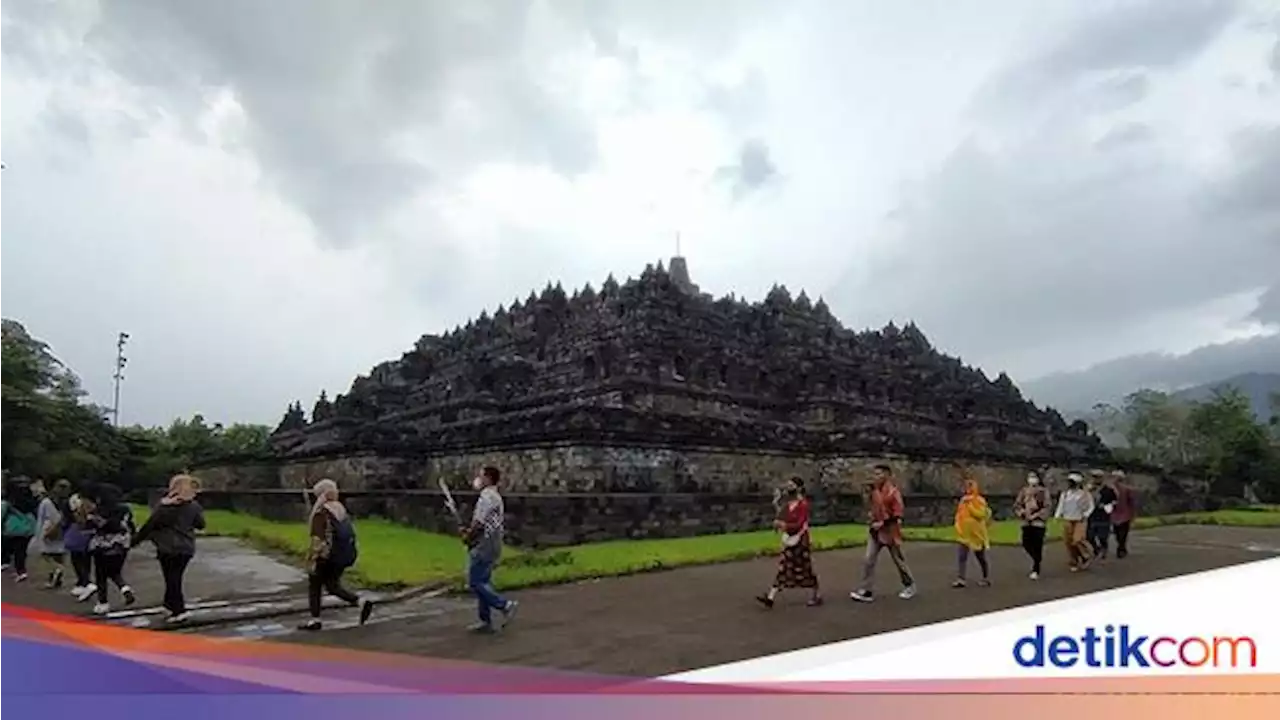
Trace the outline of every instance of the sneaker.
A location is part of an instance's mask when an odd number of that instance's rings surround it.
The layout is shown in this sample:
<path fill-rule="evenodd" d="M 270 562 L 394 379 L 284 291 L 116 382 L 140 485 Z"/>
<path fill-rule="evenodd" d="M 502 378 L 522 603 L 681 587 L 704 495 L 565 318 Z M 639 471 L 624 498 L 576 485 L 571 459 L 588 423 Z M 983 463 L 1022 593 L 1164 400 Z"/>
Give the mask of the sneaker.
<path fill-rule="evenodd" d="M 299 630 L 304 631 L 318 631 L 322 629 L 322 624 L 320 620 L 313 618 L 301 623 L 298 627 Z"/>
<path fill-rule="evenodd" d="M 874 600 L 874 595 L 869 591 L 861 590 L 857 590 L 850 593 L 850 599 L 857 602 L 869 603 Z"/>
<path fill-rule="evenodd" d="M 899 599 L 908 600 L 914 597 L 917 593 L 917 587 L 913 584 L 903 589 L 898 595 Z"/>
<path fill-rule="evenodd" d="M 1033 571 L 1029 574 L 1029 578 L 1034 581 L 1039 579 L 1039 573 L 1035 571 Z"/>
<path fill-rule="evenodd" d="M 490 635 L 496 632 L 495 628 L 490 623 L 478 622 L 467 628 L 468 632 L 475 634 Z"/>
<path fill-rule="evenodd" d="M 96 615 L 105 615 L 111 611 L 110 603 L 97 603 L 93 608 L 93 613 Z"/>
<path fill-rule="evenodd" d="M 15 576 L 15 582 L 25 582 L 28 578 L 28 573 L 20 573 Z"/>
<path fill-rule="evenodd" d="M 761 605 L 767 609 L 771 609 L 775 606 L 775 601 L 766 595 L 760 595 L 755 598 Z"/>
<path fill-rule="evenodd" d="M 518 601 L 512 600 L 507 602 L 506 607 L 501 610 L 504 618 L 503 625 L 503 629 L 513 621 L 517 613 L 519 606 Z"/>
<path fill-rule="evenodd" d="M 809 599 L 806 603 L 806 607 L 819 607 L 823 605 L 824 601 L 822 597 L 815 597 Z"/>
<path fill-rule="evenodd" d="M 362 625 L 366 624 L 369 619 L 374 608 L 374 604 L 372 600 L 367 599 L 363 599 L 360 604 L 359 624 Z"/>
<path fill-rule="evenodd" d="M 1071 565 L 1069 569 L 1070 572 L 1075 573 L 1079 571 L 1080 567 L 1075 565 Z"/>
<path fill-rule="evenodd" d="M 97 585 L 91 583 L 91 584 L 83 587 L 76 595 L 77 601 L 83 602 L 93 596 L 97 591 Z"/>
<path fill-rule="evenodd" d="M 3 565 L 0 565 L 0 572 L 8 571 L 11 567 L 12 565 L 9 563 L 3 563 Z"/>
<path fill-rule="evenodd" d="M 176 614 L 172 614 L 166 618 L 166 623 L 171 624 L 179 624 L 188 621 L 191 617 L 192 613 L 189 611 L 185 611 Z"/>
<path fill-rule="evenodd" d="M 991 587 L 991 581 L 985 578 L 978 581 L 978 587 Z"/>
<path fill-rule="evenodd" d="M 120 591 L 125 601 L 126 606 L 132 606 L 136 601 L 136 597 L 131 587 L 129 586 L 125 586 L 120 589 Z"/>
<path fill-rule="evenodd" d="M 959 589 L 961 588 L 965 588 L 967 584 L 964 579 L 956 579 L 951 583 L 951 587 Z"/>

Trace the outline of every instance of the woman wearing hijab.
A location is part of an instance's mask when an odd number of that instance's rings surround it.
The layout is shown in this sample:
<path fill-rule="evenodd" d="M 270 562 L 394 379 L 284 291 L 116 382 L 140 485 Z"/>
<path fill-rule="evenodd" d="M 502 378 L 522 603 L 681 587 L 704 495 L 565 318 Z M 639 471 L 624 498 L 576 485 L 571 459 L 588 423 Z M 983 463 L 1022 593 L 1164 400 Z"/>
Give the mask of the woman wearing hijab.
<path fill-rule="evenodd" d="M 970 552 L 975 556 L 983 577 L 978 582 L 980 587 L 990 586 L 989 568 L 987 553 L 990 545 L 988 527 L 991 517 L 991 510 L 986 500 L 980 493 L 977 481 L 970 476 L 965 479 L 964 495 L 958 504 L 955 512 L 954 525 L 957 537 L 957 552 L 958 574 L 952 585 L 953 589 L 966 587 L 967 568 Z"/>
<path fill-rule="evenodd" d="M 168 494 L 162 499 L 147 521 L 139 530 L 133 542 L 134 546 L 148 540 L 154 544 L 165 585 L 163 607 L 169 612 L 168 623 L 180 623 L 190 619 L 183 593 L 183 577 L 196 549 L 195 534 L 206 526 L 202 508 L 196 500 L 199 489 L 199 479 L 187 474 L 179 474 L 170 479 Z"/>
<path fill-rule="evenodd" d="M 1083 476 L 1074 472 L 1067 475 L 1068 488 L 1061 494 L 1055 516 L 1064 521 L 1063 532 L 1063 540 L 1068 553 L 1069 567 L 1072 572 L 1088 568 L 1093 556 L 1092 547 L 1087 538 L 1086 524 L 1095 504 L 1091 493 L 1083 487 Z"/>
<path fill-rule="evenodd" d="M 137 600 L 132 589 L 124 580 L 123 571 L 136 529 L 132 513 L 127 504 L 123 502 L 120 488 L 110 484 L 104 484 L 98 487 L 94 511 L 87 520 L 94 533 L 89 543 L 93 566 L 97 601 L 92 612 L 101 615 L 110 612 L 109 595 L 109 584 L 116 585 L 126 604 L 131 605 Z"/>
<path fill-rule="evenodd" d="M 1038 474 L 1032 471 L 1027 477 L 1026 484 L 1020 491 L 1014 503 L 1014 515 L 1022 521 L 1021 534 L 1021 544 L 1033 564 L 1029 576 L 1033 581 L 1039 578 L 1043 557 L 1047 521 L 1049 516 L 1051 500 L 1048 490 L 1044 487 Z"/>
<path fill-rule="evenodd" d="M 62 586 L 64 573 L 65 551 L 63 536 L 66 515 L 68 511 L 67 504 L 71 489 L 70 482 L 64 479 L 55 482 L 51 493 L 47 491 L 43 482 L 37 479 L 30 487 L 32 493 L 38 500 L 36 515 L 36 532 L 29 544 L 28 554 L 38 556 L 49 570 L 44 589 L 56 589 Z"/>
<path fill-rule="evenodd" d="M 335 481 L 325 478 L 316 483 L 312 490 L 316 499 L 309 517 L 310 546 L 306 561 L 309 577 L 309 606 L 311 617 L 298 628 L 313 631 L 323 628 L 320 618 L 322 593 L 327 592 L 360 609 L 360 624 L 366 623 L 373 609 L 373 601 L 361 598 L 341 584 L 342 574 L 356 561 L 357 553 L 355 532 L 349 513 L 339 499 L 339 490 Z"/>
<path fill-rule="evenodd" d="M 806 605 L 813 607 L 821 605 L 823 601 L 820 593 L 818 579 L 812 567 L 811 550 L 811 540 L 809 530 L 810 504 L 804 493 L 803 481 L 798 477 L 792 477 L 787 484 L 784 491 L 788 497 L 786 504 L 780 508 L 780 516 L 774 526 L 783 533 L 781 556 L 777 573 L 773 584 L 766 593 L 756 598 L 765 608 L 772 608 L 779 591 L 789 588 L 806 588 L 812 593 Z"/>

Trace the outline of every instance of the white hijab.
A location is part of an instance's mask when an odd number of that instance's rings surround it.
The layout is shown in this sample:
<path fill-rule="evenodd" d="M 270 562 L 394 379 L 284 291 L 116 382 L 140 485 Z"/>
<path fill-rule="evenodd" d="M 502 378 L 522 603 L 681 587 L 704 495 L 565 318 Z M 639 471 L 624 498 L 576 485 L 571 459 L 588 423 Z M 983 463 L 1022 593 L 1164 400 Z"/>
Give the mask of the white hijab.
<path fill-rule="evenodd" d="M 328 510 L 333 516 L 335 520 L 342 521 L 346 516 L 346 509 L 339 501 L 339 490 L 335 481 L 325 477 L 313 486 L 312 491 L 316 498 L 312 511 L 312 516 L 324 510 Z"/>

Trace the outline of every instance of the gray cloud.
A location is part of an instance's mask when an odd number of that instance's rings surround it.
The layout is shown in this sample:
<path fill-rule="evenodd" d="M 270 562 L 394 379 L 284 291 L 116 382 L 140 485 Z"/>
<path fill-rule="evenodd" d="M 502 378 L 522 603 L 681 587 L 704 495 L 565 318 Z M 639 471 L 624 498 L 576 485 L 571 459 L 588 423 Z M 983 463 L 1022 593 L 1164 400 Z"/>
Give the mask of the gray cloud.
<path fill-rule="evenodd" d="M 1153 129 L 1148 125 L 1143 123 L 1123 123 L 1107 131 L 1099 140 L 1095 142 L 1094 147 L 1103 152 L 1108 152 L 1125 149 L 1132 146 L 1139 145 L 1153 140 L 1155 136 Z"/>
<path fill-rule="evenodd" d="M 1148 388 L 1171 390 L 1220 381 L 1244 373 L 1277 370 L 1280 366 L 1280 335 L 1208 345 L 1183 355 L 1152 353 L 1130 356 L 1099 364 L 1076 373 L 1059 373 L 1020 383 L 1025 394 L 1038 402 L 1071 411 L 1086 411 L 1099 402 L 1115 402 L 1137 389 Z"/>
<path fill-rule="evenodd" d="M 983 97 L 1001 107 L 1000 135 L 989 142 L 982 132 L 953 152 L 937 172 L 909 188 L 894 220 L 895 238 L 870 265 L 863 257 L 828 295 L 834 307 L 870 325 L 892 318 L 914 319 L 944 347 L 1022 377 L 1053 362 L 1069 365 L 1088 358 L 1090 343 L 1112 343 L 1122 328 L 1139 326 L 1160 313 L 1191 312 L 1214 300 L 1272 283 L 1280 263 L 1280 203 L 1274 202 L 1280 163 L 1277 127 L 1252 129 L 1235 136 L 1226 173 L 1212 178 L 1152 141 L 1155 131 L 1122 126 L 1101 142 L 1102 150 L 1124 144 L 1126 153 L 1089 153 L 1091 128 L 1097 121 L 1081 98 L 1092 98 L 1092 86 L 1070 86 L 1070 77 L 1085 70 L 1104 74 L 1190 60 L 1229 19 L 1230 3 L 1142 3 L 1110 15 L 1098 15 L 1041 56 L 1028 58 L 1000 76 L 1008 78 L 1032 67 L 1039 82 L 1063 89 L 1063 106 L 1086 109 L 1043 116 L 1036 102 L 1040 90 L 1031 90 L 1013 112 L 1010 95 Z"/>
<path fill-rule="evenodd" d="M 749 139 L 740 146 L 737 157 L 734 162 L 717 169 L 715 175 L 718 180 L 728 186 L 734 199 L 740 200 L 764 188 L 778 179 L 778 170 L 772 159 L 769 146 L 759 139 Z"/>
<path fill-rule="evenodd" d="M 1250 317 L 1254 320 L 1265 325 L 1273 325 L 1280 326 L 1280 282 L 1269 288 L 1261 297 L 1258 305 Z M 1272 367 L 1280 367 L 1280 363 L 1278 363 Z"/>
<path fill-rule="evenodd" d="M 990 108 L 1020 107 L 1035 98 L 1071 89 L 1074 83 L 1091 74 L 1128 71 L 1137 68 L 1166 68 L 1178 65 L 1198 55 L 1238 14 L 1240 4 L 1234 0 L 1190 0 L 1172 3 L 1159 0 L 1138 0 L 1116 6 L 1098 7 L 1035 57 L 1011 66 L 991 83 L 980 102 Z M 1119 91 L 1133 94 L 1139 81 L 1128 80 L 1129 85 L 1120 84 Z M 1114 80 L 1103 80 L 1102 93 L 1118 91 Z"/>
<path fill-rule="evenodd" d="M 1146 74 L 1138 72 L 1123 72 L 1113 77 L 1105 78 L 1098 82 L 1093 91 L 1093 99 L 1096 106 L 1100 111 L 1107 112 L 1119 110 L 1134 105 L 1147 97 L 1150 89 L 1150 80 Z"/>

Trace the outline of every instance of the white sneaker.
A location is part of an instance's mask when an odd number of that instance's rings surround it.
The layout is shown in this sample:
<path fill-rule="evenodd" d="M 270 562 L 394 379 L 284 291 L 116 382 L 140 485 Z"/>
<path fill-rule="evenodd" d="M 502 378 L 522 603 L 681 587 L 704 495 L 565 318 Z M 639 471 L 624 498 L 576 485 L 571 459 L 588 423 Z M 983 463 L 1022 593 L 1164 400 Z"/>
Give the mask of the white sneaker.
<path fill-rule="evenodd" d="M 177 624 L 185 622 L 191 618 L 191 611 L 185 611 L 181 613 L 170 615 L 166 620 L 167 623 L 172 624 Z"/>
<path fill-rule="evenodd" d="M 69 593 L 73 596 L 78 598 L 84 591 L 84 586 L 76 585 L 69 590 Z"/>
<path fill-rule="evenodd" d="M 857 602 L 869 603 L 874 601 L 873 593 L 862 590 L 857 590 L 850 593 L 850 599 Z"/>
<path fill-rule="evenodd" d="M 914 584 L 903 589 L 898 595 L 899 599 L 908 600 L 914 597 L 917 593 L 917 589 Z"/>
<path fill-rule="evenodd" d="M 93 613 L 96 615 L 104 615 L 110 612 L 112 607 L 107 603 L 97 603 L 93 608 Z"/>
<path fill-rule="evenodd" d="M 79 602 L 83 602 L 93 596 L 97 591 L 97 585 L 91 583 L 91 584 L 83 587 L 76 594 L 77 599 Z"/>
<path fill-rule="evenodd" d="M 1034 571 L 1029 574 L 1029 578 L 1034 581 L 1039 579 L 1039 573 Z"/>

